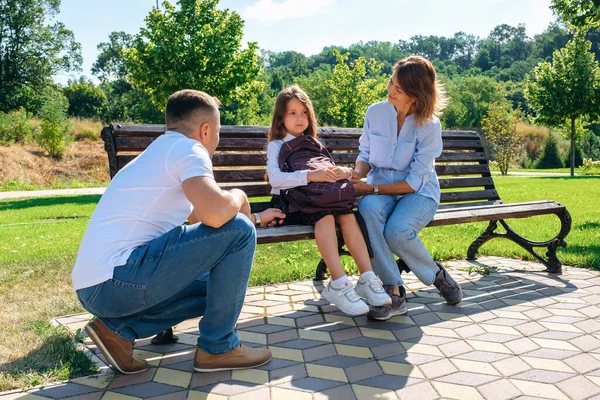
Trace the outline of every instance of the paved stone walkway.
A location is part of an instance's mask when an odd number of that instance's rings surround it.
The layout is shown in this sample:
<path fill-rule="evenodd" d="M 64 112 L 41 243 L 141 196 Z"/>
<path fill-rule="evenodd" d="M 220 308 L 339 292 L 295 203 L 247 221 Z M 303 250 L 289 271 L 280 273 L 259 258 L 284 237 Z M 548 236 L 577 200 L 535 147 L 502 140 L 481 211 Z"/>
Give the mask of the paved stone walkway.
<path fill-rule="evenodd" d="M 102 374 L 44 388 L 36 388 L 26 393 L 5 393 L 0 400 L 21 398 L 132 399 L 283 399 L 458 399 L 600 399 L 600 274 L 596 271 L 566 267 L 564 275 L 554 276 L 544 273 L 540 264 L 493 257 L 483 257 L 476 264 L 463 261 L 447 263 L 464 288 L 465 300 L 457 307 L 445 306 L 434 289 L 423 287 L 410 273 L 406 278 L 409 295 L 409 313 L 384 322 L 370 322 L 364 317 L 350 318 L 320 299 L 319 292 L 324 286 L 308 281 L 249 288 L 237 332 L 247 346 L 271 348 L 274 358 L 266 365 L 255 369 L 213 373 L 192 373 L 194 349 L 198 333 L 197 320 L 190 320 L 176 327 L 180 343 L 166 346 L 152 346 L 147 339 L 136 342 L 136 356 L 147 359 L 152 367 L 145 373 L 134 375 L 116 375 L 98 359 Z M 55 322 L 74 330 L 84 327 L 90 315 L 81 314 L 58 318 Z M 85 343 L 91 351 L 95 350 L 88 338 Z M 488 267 L 489 275 L 480 274 Z"/>

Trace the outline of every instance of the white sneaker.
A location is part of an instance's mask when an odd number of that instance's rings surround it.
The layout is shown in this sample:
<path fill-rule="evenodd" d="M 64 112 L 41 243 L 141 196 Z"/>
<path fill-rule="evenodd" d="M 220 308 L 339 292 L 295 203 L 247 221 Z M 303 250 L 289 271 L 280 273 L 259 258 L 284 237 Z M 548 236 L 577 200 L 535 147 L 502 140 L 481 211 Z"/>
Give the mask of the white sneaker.
<path fill-rule="evenodd" d="M 322 297 L 339 308 L 344 313 L 351 316 L 357 316 L 365 314 L 369 312 L 369 307 L 363 300 L 359 298 L 352 283 L 349 280 L 342 289 L 337 289 L 332 286 L 330 282 L 321 293 Z"/>
<path fill-rule="evenodd" d="M 383 287 L 382 281 L 376 276 L 374 276 L 369 279 L 363 281 L 363 278 L 359 279 L 356 288 L 356 293 L 361 297 L 367 299 L 368 304 L 375 306 L 379 306 L 388 305 L 392 303 L 392 298 L 388 295 Z"/>

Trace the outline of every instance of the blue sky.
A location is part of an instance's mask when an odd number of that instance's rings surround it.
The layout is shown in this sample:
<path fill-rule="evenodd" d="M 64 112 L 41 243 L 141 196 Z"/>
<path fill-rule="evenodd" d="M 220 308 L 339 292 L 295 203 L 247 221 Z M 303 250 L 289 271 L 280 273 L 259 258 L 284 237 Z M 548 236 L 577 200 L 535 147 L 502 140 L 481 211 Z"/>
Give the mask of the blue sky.
<path fill-rule="evenodd" d="M 455 32 L 462 31 L 485 38 L 495 26 L 504 23 L 515 26 L 520 23 L 525 23 L 529 37 L 542 32 L 554 18 L 549 8 L 551 0 L 339 0 L 221 0 L 219 6 L 239 13 L 245 21 L 244 42 L 257 41 L 260 48 L 274 51 L 295 50 L 308 55 L 319 53 L 324 46 L 335 45 L 347 46 L 355 42 L 374 40 L 395 42 L 401 39 L 406 40 L 415 35 L 452 36 Z M 82 74 L 91 77 L 90 69 L 98 54 L 97 44 L 108 41 L 109 32 L 124 31 L 135 35 L 144 24 L 144 18 L 156 4 L 156 0 L 105 0 L 101 1 L 62 0 L 61 11 L 57 18 L 73 31 L 77 41 L 81 42 L 84 61 Z M 58 82 L 65 83 L 67 76 L 57 77 Z"/>

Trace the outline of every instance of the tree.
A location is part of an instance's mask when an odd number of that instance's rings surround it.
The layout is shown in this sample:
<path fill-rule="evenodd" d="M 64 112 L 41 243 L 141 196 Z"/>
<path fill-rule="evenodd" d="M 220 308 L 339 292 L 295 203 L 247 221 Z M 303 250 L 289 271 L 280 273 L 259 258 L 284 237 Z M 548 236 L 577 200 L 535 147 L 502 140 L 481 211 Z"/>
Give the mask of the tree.
<path fill-rule="evenodd" d="M 346 64 L 348 53 L 344 54 L 336 52 L 337 64 L 334 68 L 332 77 L 325 82 L 325 86 L 329 90 L 331 98 L 331 105 L 325 112 L 335 126 L 350 127 L 358 127 L 362 125 L 366 109 L 373 103 L 381 99 L 386 91 L 386 79 L 383 75 L 380 79 L 372 78 L 366 78 L 367 67 L 373 71 L 381 70 L 381 65 L 377 65 L 372 58 L 369 62 L 363 57 L 359 57 L 356 61 Z"/>
<path fill-rule="evenodd" d="M 536 167 L 542 169 L 562 168 L 564 165 L 559 151 L 557 141 L 551 134 L 547 140 L 544 146 L 543 152 L 538 161 Z"/>
<path fill-rule="evenodd" d="M 596 0 L 552 0 L 551 9 L 564 20 L 577 28 L 596 28 L 600 27 L 600 1 Z"/>
<path fill-rule="evenodd" d="M 41 132 L 36 138 L 39 145 L 48 152 L 51 157 L 61 159 L 66 151 L 66 146 L 69 139 L 69 133 L 71 128 L 71 124 L 67 117 L 68 102 L 66 98 L 62 93 L 51 90 L 47 90 L 44 94 L 44 104 L 40 112 L 41 120 Z"/>
<path fill-rule="evenodd" d="M 552 63 L 544 62 L 539 64 L 534 71 L 535 80 L 527 80 L 525 93 L 530 105 L 537 112 L 536 119 L 551 126 L 558 126 L 570 121 L 571 160 L 575 161 L 575 124 L 577 119 L 586 116 L 597 119 L 600 103 L 600 68 L 590 50 L 591 43 L 585 40 L 584 33 L 578 32 L 572 40 L 563 48 L 554 52 Z M 571 176 L 574 176 L 574 163 L 571 163 Z"/>
<path fill-rule="evenodd" d="M 69 81 L 68 86 L 62 90 L 69 103 L 68 114 L 72 116 L 87 118 L 92 118 L 101 119 L 106 117 L 107 103 L 107 99 L 106 95 L 102 89 L 96 86 L 82 76 L 79 81 Z"/>
<path fill-rule="evenodd" d="M 0 0 L 0 110 L 8 111 L 22 106 L 31 111 L 38 111 L 44 89 L 52 83 L 52 76 L 63 71 L 78 70 L 82 61 L 80 44 L 75 41 L 73 33 L 60 22 L 49 23 L 59 11 L 61 0 Z"/>
<path fill-rule="evenodd" d="M 444 111 L 442 118 L 445 127 L 449 129 L 454 128 L 477 129 L 481 128 L 481 121 L 485 116 L 491 104 L 505 101 L 503 86 L 491 78 L 483 76 L 474 76 L 472 77 L 460 77 L 448 82 L 446 86 L 450 100 L 449 106 Z"/>
<path fill-rule="evenodd" d="M 498 163 L 502 175 L 506 175 L 512 159 L 515 156 L 522 145 L 522 136 L 517 127 L 517 122 L 522 121 L 522 113 L 519 108 L 513 111 L 507 102 L 497 102 L 490 105 L 486 116 L 482 120 L 481 125 L 486 134 L 487 139 L 492 143 L 495 151 L 495 158 Z"/>
<path fill-rule="evenodd" d="M 178 0 L 178 9 L 165 0 L 162 11 L 154 8 L 145 19 L 146 24 L 134 38 L 132 48 L 126 51 L 126 65 L 131 83 L 148 94 L 156 107 L 164 110 L 168 96 L 178 90 L 189 88 L 203 90 L 218 98 L 226 105 L 242 101 L 255 95 L 260 87 L 254 82 L 260 68 L 256 42 L 249 42 L 247 48 L 242 49 L 243 21 L 237 12 L 217 9 L 218 0 Z"/>
<path fill-rule="evenodd" d="M 125 79 L 128 73 L 125 61 L 125 52 L 132 46 L 133 36 L 124 32 L 123 31 L 109 33 L 109 43 L 102 42 L 97 47 L 99 54 L 91 69 L 92 74 L 96 76 L 103 82 L 120 79 Z"/>

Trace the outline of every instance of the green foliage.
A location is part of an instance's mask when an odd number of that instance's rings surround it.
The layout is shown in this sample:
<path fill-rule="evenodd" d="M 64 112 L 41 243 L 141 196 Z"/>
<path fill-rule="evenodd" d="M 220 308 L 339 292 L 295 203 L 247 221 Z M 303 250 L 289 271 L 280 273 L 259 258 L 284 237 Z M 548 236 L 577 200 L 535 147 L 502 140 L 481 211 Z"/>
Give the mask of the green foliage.
<path fill-rule="evenodd" d="M 46 93 L 46 99 L 40 113 L 41 121 L 41 132 L 36 138 L 39 145 L 52 157 L 60 159 L 64 154 L 67 143 L 70 139 L 69 133 L 71 128 L 71 124 L 67 117 L 68 102 L 65 96 L 61 93 L 53 92 Z"/>
<path fill-rule="evenodd" d="M 577 33 L 574 38 L 562 49 L 554 52 L 552 63 L 542 62 L 535 70 L 535 80 L 528 80 L 525 93 L 530 102 L 531 107 L 537 111 L 537 120 L 552 126 L 559 126 L 569 122 L 571 126 L 570 138 L 571 142 L 571 154 L 575 153 L 575 123 L 577 119 L 586 116 L 593 118 L 598 118 L 600 102 L 600 68 L 590 52 L 591 42 L 587 41 L 583 33 Z M 571 175 L 574 176 L 574 165 L 571 163 Z"/>
<path fill-rule="evenodd" d="M 586 175 L 600 175 L 600 161 L 594 161 L 591 159 L 584 159 L 581 169 L 581 174 Z"/>
<path fill-rule="evenodd" d="M 564 165 L 571 166 L 569 165 L 574 165 L 575 169 L 583 165 L 583 155 L 582 151 L 579 147 L 575 147 L 575 159 L 573 164 L 572 159 L 572 153 L 568 152 L 564 162 Z"/>
<path fill-rule="evenodd" d="M 362 126 L 366 110 L 369 106 L 382 98 L 386 91 L 386 78 L 382 76 L 378 78 L 366 78 L 367 68 L 376 74 L 380 71 L 382 65 L 377 65 L 374 59 L 367 61 L 364 57 L 360 57 L 355 61 L 347 64 L 348 54 L 341 54 L 336 51 L 337 64 L 334 68 L 332 77 L 324 82 L 330 94 L 331 100 L 331 105 L 325 112 L 333 126 L 352 127 L 358 127 Z"/>
<path fill-rule="evenodd" d="M 460 77 L 446 82 L 446 88 L 450 101 L 449 105 L 444 111 L 442 117 L 442 121 L 446 129 L 459 128 L 466 128 L 477 129 L 481 128 L 481 121 L 486 115 L 491 104 L 496 103 L 501 103 L 505 100 L 503 87 L 493 79 L 485 76 L 475 76 L 473 77 Z"/>
<path fill-rule="evenodd" d="M 104 91 L 83 77 L 78 81 L 70 81 L 67 87 L 63 91 L 69 102 L 68 114 L 75 117 L 103 119 L 106 117 L 107 103 L 107 97 Z"/>
<path fill-rule="evenodd" d="M 584 158 L 588 158 L 594 160 L 600 160 L 600 136 L 596 135 L 593 131 L 587 131 L 581 138 L 579 141 L 579 145 L 582 152 Z"/>
<path fill-rule="evenodd" d="M 120 79 L 125 79 L 128 73 L 125 61 L 125 52 L 132 46 L 133 36 L 122 31 L 109 33 L 109 43 L 103 42 L 97 46 L 99 54 L 91 69 L 92 74 L 96 76 L 103 82 Z"/>
<path fill-rule="evenodd" d="M 60 0 L 0 0 L 0 111 L 7 111 L 24 106 L 28 111 L 37 112 L 41 102 L 39 98 L 45 87 L 51 84 L 52 76 L 63 71 L 78 70 L 82 61 L 80 44 L 75 41 L 73 33 L 60 22 L 53 22 L 54 17 L 60 10 Z"/>
<path fill-rule="evenodd" d="M 238 13 L 217 9 L 218 0 L 178 0 L 178 9 L 168 2 L 163 2 L 163 10 L 153 9 L 145 19 L 146 24 L 135 37 L 131 49 L 126 51 L 126 65 L 131 83 L 146 93 L 157 108 L 164 110 L 167 98 L 175 91 L 187 88 L 199 89 L 219 98 L 224 105 L 243 101 L 257 95 L 259 87 L 254 82 L 260 67 L 258 61 L 257 44 L 252 42 L 242 50 L 243 22 Z"/>
<path fill-rule="evenodd" d="M 561 157 L 556 139 L 550 134 L 544 146 L 543 152 L 538 161 L 536 168 L 541 169 L 563 168 L 564 164 Z"/>
<path fill-rule="evenodd" d="M 552 0 L 551 9 L 562 18 L 573 26 L 579 28 L 596 28 L 600 27 L 600 2 L 597 0 Z"/>
<path fill-rule="evenodd" d="M 506 175 L 508 171 L 511 161 L 521 147 L 522 141 L 522 133 L 517 128 L 517 123 L 522 120 L 522 113 L 519 108 L 513 112 L 505 101 L 504 103 L 495 103 L 491 104 L 486 116 L 482 119 L 481 124 L 482 128 L 486 133 L 486 138 L 493 144 L 494 156 L 502 175 Z"/>
<path fill-rule="evenodd" d="M 31 119 L 32 117 L 25 109 L 21 108 L 17 110 L 7 113 L 0 112 L 0 144 L 25 143 L 33 139 L 37 132 L 37 128 Z"/>

